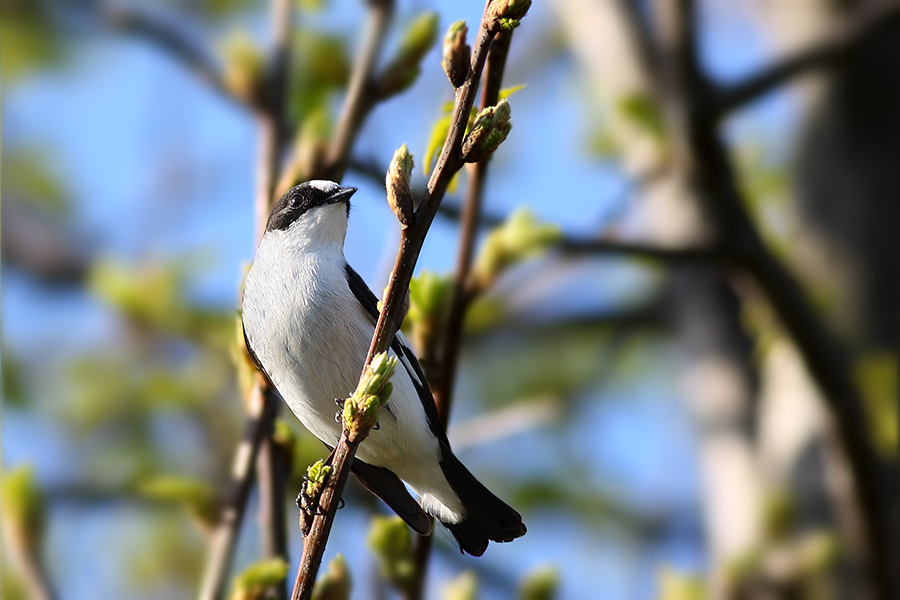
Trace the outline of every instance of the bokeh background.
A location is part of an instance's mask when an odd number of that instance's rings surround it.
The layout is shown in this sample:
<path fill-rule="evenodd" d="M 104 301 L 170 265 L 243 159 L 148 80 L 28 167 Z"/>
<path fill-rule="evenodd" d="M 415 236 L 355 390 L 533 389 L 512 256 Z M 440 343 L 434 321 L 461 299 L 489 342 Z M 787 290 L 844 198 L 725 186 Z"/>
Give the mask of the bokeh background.
<path fill-rule="evenodd" d="M 704 598 L 727 588 L 817 598 L 852 597 L 870 584 L 849 523 L 858 512 L 833 423 L 793 341 L 752 279 L 708 250 L 717 228 L 678 176 L 678 142 L 658 98 L 660 52 L 643 52 L 657 15 L 648 2 L 537 1 L 514 35 L 504 84 L 526 86 L 512 95 L 513 131 L 491 162 L 484 213 L 500 221 L 522 206 L 570 240 L 603 240 L 604 244 L 549 249 L 508 269 L 470 311 L 449 430 L 458 454 L 480 479 L 523 514 L 529 535 L 509 545 L 492 545 L 482 559 L 461 556 L 447 531 L 439 531 L 425 597 L 517 598 L 525 581 L 550 582 L 558 598 Z M 166 24 L 233 76 L 270 46 L 269 4 L 262 0 L 123 2 L 1 1 L 2 149 L 3 599 L 31 597 L 21 561 L 37 563 L 61 598 L 183 598 L 195 595 L 211 529 L 245 417 L 233 359 L 239 286 L 254 249 L 259 120 L 158 43 L 123 26 L 112 14 L 131 10 Z M 895 25 L 874 29 L 867 44 L 856 44 L 854 23 L 890 2 L 701 0 L 696 35 L 702 67 L 724 89 L 809 46 L 846 39 L 855 50 L 825 58 L 796 78 L 732 107 L 720 125 L 747 207 L 770 250 L 800 282 L 815 318 L 833 334 L 865 406 L 867 436 L 883 465 L 897 465 L 897 277 L 894 239 L 900 184 L 900 46 Z M 395 149 L 405 142 L 419 160 L 413 180 L 421 188 L 428 136 L 453 91 L 441 69 L 439 40 L 410 89 L 378 105 L 361 130 L 344 183 L 356 187 L 345 256 L 375 292 L 383 288 L 400 237 L 379 181 Z M 338 115 L 366 11 L 364 2 L 297 1 L 288 109 L 304 129 L 296 144 L 307 152 Z M 345 556 L 358 598 L 391 597 L 366 540 L 372 514 L 385 514 L 384 507 L 351 481 L 325 557 Z M 437 12 L 440 32 L 460 18 L 476 29 L 481 2 L 397 1 L 381 64 L 388 61 L 409 25 L 426 11 Z M 290 415 L 281 415 L 296 435 L 286 504 L 291 558 L 302 548 L 292 500 L 306 466 L 325 451 Z M 459 225 L 451 211 L 437 215 L 416 271 L 452 272 Z M 260 535 L 254 494 L 241 532 L 233 573 L 259 558 Z M 444 204 L 459 208 L 465 191 L 465 173 Z"/>

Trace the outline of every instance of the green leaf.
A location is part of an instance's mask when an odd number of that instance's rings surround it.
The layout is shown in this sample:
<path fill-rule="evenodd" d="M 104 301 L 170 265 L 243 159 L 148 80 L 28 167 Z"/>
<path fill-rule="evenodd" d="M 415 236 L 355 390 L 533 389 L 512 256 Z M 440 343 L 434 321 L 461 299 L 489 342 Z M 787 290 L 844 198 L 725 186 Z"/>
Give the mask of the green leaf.
<path fill-rule="evenodd" d="M 452 113 L 441 116 L 436 122 L 432 128 L 427 145 L 423 162 L 423 169 L 426 176 L 430 174 L 432 164 L 437 158 L 447 138 L 452 122 Z"/>
<path fill-rule="evenodd" d="M 498 97 L 498 101 L 509 98 L 509 97 L 527 87 L 525 83 L 501 89 Z"/>

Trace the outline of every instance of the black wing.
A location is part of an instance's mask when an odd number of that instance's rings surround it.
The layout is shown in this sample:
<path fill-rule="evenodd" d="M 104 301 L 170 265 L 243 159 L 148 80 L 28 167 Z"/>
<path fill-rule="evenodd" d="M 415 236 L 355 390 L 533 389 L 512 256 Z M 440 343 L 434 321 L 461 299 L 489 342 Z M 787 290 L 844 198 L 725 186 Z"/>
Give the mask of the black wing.
<path fill-rule="evenodd" d="M 394 336 L 391 347 L 406 370 L 417 391 L 425 412 L 429 428 L 444 446 L 449 447 L 449 442 L 437 412 L 433 397 L 424 374 L 414 353 L 404 341 L 400 334 Z M 369 316 L 374 327 L 380 314 L 377 307 L 378 299 L 360 276 L 348 263 L 345 268 L 349 287 L 353 294 Z"/>

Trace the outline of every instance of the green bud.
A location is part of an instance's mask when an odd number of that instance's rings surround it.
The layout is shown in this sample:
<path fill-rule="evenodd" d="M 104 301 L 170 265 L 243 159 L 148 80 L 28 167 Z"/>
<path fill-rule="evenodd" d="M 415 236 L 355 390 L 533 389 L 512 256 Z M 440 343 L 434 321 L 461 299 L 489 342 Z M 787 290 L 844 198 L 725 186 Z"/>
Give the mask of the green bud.
<path fill-rule="evenodd" d="M 438 14 L 433 12 L 425 12 L 416 18 L 407 29 L 396 55 L 388 64 L 381 76 L 377 88 L 377 96 L 383 99 L 401 92 L 412 85 L 420 73 L 419 64 L 436 42 L 438 30 Z"/>
<path fill-rule="evenodd" d="M 490 156 L 506 138 L 511 129 L 511 109 L 508 101 L 504 99 L 494 106 L 485 108 L 477 115 L 470 131 L 464 140 L 461 151 L 464 162 L 478 162 Z"/>
<path fill-rule="evenodd" d="M 342 555 L 338 554 L 329 563 L 326 571 L 316 582 L 313 589 L 312 596 L 313 600 L 348 600 L 350 597 L 352 582 L 350 572 L 347 566 L 346 561 Z"/>
<path fill-rule="evenodd" d="M 234 579 L 230 600 L 265 600 L 272 597 L 272 590 L 275 586 L 282 585 L 289 570 L 289 564 L 280 558 L 261 560 L 253 564 L 246 569 Z"/>
<path fill-rule="evenodd" d="M 457 88 L 463 85 L 468 78 L 471 70 L 471 48 L 466 42 L 468 29 L 464 20 L 459 20 L 450 25 L 443 41 L 443 52 L 442 65 L 452 85 Z"/>
<path fill-rule="evenodd" d="M 398 360 L 393 357 L 389 357 L 385 351 L 374 357 L 371 363 L 366 368 L 365 373 L 356 390 L 344 403 L 343 418 L 349 441 L 354 442 L 363 440 L 377 420 L 377 415 L 380 408 L 389 398 L 392 391 L 392 384 L 388 381 L 393 374 Z"/>
<path fill-rule="evenodd" d="M 403 228 L 407 228 L 412 222 L 414 214 L 414 203 L 410 185 L 411 175 L 414 164 L 414 157 L 409 153 L 406 143 L 395 152 L 386 175 L 385 183 L 388 203 Z"/>
<path fill-rule="evenodd" d="M 487 17 L 484 22 L 490 31 L 495 32 L 502 30 L 511 30 L 515 28 L 519 25 L 519 21 L 526 15 L 532 3 L 532 0 L 494 0 L 489 7 Z"/>
<path fill-rule="evenodd" d="M 332 467 L 324 464 L 324 460 L 320 459 L 307 468 L 306 496 L 314 498 L 320 494 L 325 481 Z"/>

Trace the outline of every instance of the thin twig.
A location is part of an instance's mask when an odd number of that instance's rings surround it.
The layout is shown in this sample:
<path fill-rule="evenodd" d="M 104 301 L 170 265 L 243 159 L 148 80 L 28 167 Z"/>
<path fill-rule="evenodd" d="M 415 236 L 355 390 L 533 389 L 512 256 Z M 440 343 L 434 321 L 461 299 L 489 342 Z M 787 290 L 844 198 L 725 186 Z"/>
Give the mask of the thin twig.
<path fill-rule="evenodd" d="M 481 26 L 473 55 L 473 74 L 457 93 L 452 125 L 429 182 L 428 187 L 410 226 L 402 231 L 400 246 L 384 299 L 384 305 L 379 317 L 365 363 L 369 365 L 375 355 L 387 350 L 400 323 L 406 294 L 416 261 L 439 204 L 453 175 L 462 165 L 460 150 L 469 114 L 473 105 L 479 80 L 494 34 Z M 335 499 L 340 497 L 349 474 L 349 469 L 361 439 L 351 442 L 345 429 L 339 440 L 334 452 L 331 472 L 327 478 L 319 501 L 320 513 L 314 518 L 310 532 L 306 537 L 292 599 L 309 599 L 338 505 Z"/>
<path fill-rule="evenodd" d="M 816 43 L 767 67 L 737 83 L 719 90 L 714 96 L 712 108 L 716 118 L 724 117 L 772 91 L 776 90 L 791 80 L 814 69 L 836 64 L 850 53 L 858 50 L 900 27 L 900 3 L 885 3 L 878 9 L 865 11 L 863 15 L 841 25 L 840 30 Z"/>
<path fill-rule="evenodd" d="M 884 600 L 895 598 L 891 573 L 894 567 L 887 510 L 880 485 L 883 474 L 870 440 L 863 399 L 852 378 L 840 343 L 820 320 L 815 309 L 795 279 L 764 243 L 756 226 L 746 209 L 747 204 L 740 191 L 732 163 L 719 135 L 716 115 L 703 110 L 702 95 L 709 81 L 701 69 L 694 44 L 693 23 L 693 3 L 689 0 L 659 1 L 664 55 L 671 59 L 667 92 L 668 107 L 675 134 L 674 140 L 692 186 L 705 208 L 714 218 L 720 239 L 730 258 L 751 275 L 764 293 L 803 357 L 805 365 L 821 391 L 828 412 L 835 426 L 852 474 L 860 519 L 865 528 L 857 545 L 875 593 Z"/>

